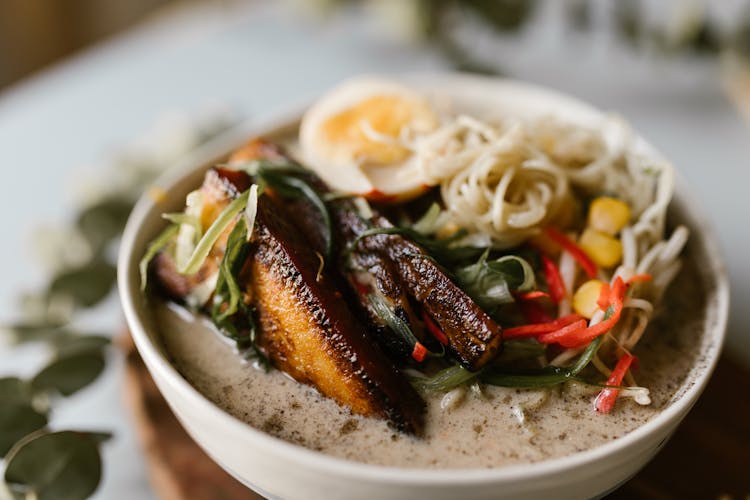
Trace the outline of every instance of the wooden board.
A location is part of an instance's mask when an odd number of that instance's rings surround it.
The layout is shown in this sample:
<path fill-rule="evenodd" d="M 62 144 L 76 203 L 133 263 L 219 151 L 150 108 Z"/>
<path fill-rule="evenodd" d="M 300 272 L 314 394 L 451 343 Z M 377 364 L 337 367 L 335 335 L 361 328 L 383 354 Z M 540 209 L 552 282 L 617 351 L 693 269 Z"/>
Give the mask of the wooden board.
<path fill-rule="evenodd" d="M 614 500 L 639 498 L 652 500 L 695 498 L 740 500 L 750 498 L 750 370 L 725 356 L 721 360 L 706 391 L 670 441 L 659 454 L 646 468 L 607 498 Z M 185 432 L 158 391 L 145 366 L 129 340 L 123 344 L 127 354 L 125 396 L 146 457 L 152 484 L 157 495 L 164 500 L 253 499 L 262 498 L 244 487 L 215 464 Z"/>

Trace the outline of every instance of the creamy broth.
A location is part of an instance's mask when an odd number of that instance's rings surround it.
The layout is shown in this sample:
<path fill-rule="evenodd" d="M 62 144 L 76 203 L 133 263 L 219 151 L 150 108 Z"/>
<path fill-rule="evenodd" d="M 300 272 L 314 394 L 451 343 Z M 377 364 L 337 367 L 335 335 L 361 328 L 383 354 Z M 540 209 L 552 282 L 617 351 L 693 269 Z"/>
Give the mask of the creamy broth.
<path fill-rule="evenodd" d="M 693 234 L 686 250 L 684 267 L 670 288 L 658 315 L 653 319 L 645 336 L 635 349 L 641 365 L 635 373 L 638 384 L 651 390 L 652 405 L 640 406 L 630 399 L 621 398 L 612 414 L 600 415 L 593 410 L 593 401 L 598 389 L 576 387 L 527 390 L 484 387 L 480 395 L 468 390 L 462 404 L 447 410 L 441 408 L 442 394 L 428 399 L 425 438 L 418 439 L 392 430 L 384 421 L 352 415 L 348 410 L 321 396 L 312 388 L 299 384 L 279 371 L 261 372 L 240 357 L 230 342 L 216 332 L 207 320 L 154 298 L 152 311 L 166 350 L 178 370 L 195 388 L 230 414 L 263 431 L 287 441 L 334 456 L 367 463 L 409 467 L 446 468 L 491 468 L 510 464 L 535 462 L 592 448 L 629 433 L 652 418 L 682 394 L 691 382 L 690 370 L 703 362 L 699 354 L 704 344 L 703 334 L 714 320 L 712 313 L 714 295 L 709 277 L 702 274 L 700 263 L 705 257 L 700 234 Z"/>

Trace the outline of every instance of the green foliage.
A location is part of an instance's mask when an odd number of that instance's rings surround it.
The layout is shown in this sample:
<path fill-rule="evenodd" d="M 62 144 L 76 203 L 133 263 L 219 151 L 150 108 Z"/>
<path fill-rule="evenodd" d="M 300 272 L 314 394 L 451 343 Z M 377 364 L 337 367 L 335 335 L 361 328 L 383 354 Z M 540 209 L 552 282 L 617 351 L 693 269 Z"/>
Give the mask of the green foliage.
<path fill-rule="evenodd" d="M 45 500 L 79 500 L 90 496 L 97 488 L 101 475 L 100 445 L 111 436 L 105 433 L 64 431 L 51 433 L 47 428 L 50 405 L 59 401 L 61 396 L 70 396 L 94 382 L 105 368 L 105 350 L 110 342 L 109 337 L 84 333 L 73 325 L 79 313 L 97 306 L 110 294 L 116 279 L 112 248 L 120 236 L 136 199 L 163 169 L 163 154 L 156 152 L 150 156 L 140 151 L 115 160 L 98 199 L 78 209 L 69 227 L 61 228 L 61 232 L 83 240 L 86 259 L 75 259 L 75 264 L 65 259 L 55 259 L 55 272 L 43 288 L 20 295 L 19 320 L 13 324 L 0 326 L 0 337 L 9 344 L 42 343 L 51 351 L 50 361 L 30 381 L 14 377 L 0 378 L 0 456 L 5 456 L 5 481 L 15 497 Z M 210 129 L 197 130 L 195 146 L 215 136 L 232 122 L 212 122 Z M 36 244 L 49 246 L 47 254 L 56 256 L 61 250 L 42 237 Z M 0 484 L 0 497 L 5 490 Z"/>
<path fill-rule="evenodd" d="M 3 405 L 0 408 L 0 457 L 3 457 L 11 448 L 15 443 L 25 436 L 47 425 L 47 417 L 34 409 L 29 402 L 15 401 L 3 401 Z"/>
<path fill-rule="evenodd" d="M 32 434 L 18 443 L 7 456 L 7 465 L 5 473 L 5 481 L 14 493 L 28 497 L 29 493 L 39 500 L 78 500 L 89 496 L 97 489 L 101 475 L 101 460 L 99 452 L 100 443 L 109 436 L 105 434 L 67 431 L 50 433 Z"/>
<path fill-rule="evenodd" d="M 63 296 L 70 298 L 76 306 L 84 308 L 93 307 L 103 300 L 109 293 L 114 285 L 116 278 L 116 269 L 113 264 L 99 258 L 76 269 L 65 270 L 53 279 L 48 290 L 48 297 Z"/>
<path fill-rule="evenodd" d="M 36 392 L 49 391 L 59 392 L 62 396 L 69 396 L 93 382 L 103 371 L 105 363 L 104 357 L 101 351 L 90 350 L 79 352 L 75 352 L 58 357 L 39 372 L 31 381 L 32 390 Z"/>

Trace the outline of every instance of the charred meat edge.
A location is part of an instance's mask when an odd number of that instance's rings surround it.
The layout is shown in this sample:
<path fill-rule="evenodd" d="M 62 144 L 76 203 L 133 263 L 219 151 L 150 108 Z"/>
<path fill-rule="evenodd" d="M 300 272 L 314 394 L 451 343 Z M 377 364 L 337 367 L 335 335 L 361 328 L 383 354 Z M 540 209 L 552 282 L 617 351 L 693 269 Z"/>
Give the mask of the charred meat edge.
<path fill-rule="evenodd" d="M 256 307 L 260 324 L 260 346 L 276 366 L 301 382 L 315 386 L 322 394 L 350 407 L 355 413 L 385 418 L 399 430 L 421 435 L 423 427 L 424 402 L 397 368 L 368 336 L 366 329 L 357 321 L 336 287 L 325 274 L 318 275 L 319 261 L 298 229 L 285 222 L 285 206 L 264 195 L 259 201 L 251 254 L 241 274 L 246 290 L 246 299 Z M 251 180 L 245 173 L 224 169 L 210 169 L 201 188 L 215 217 L 231 199 L 249 187 Z M 195 276 L 180 276 L 167 254 L 162 254 L 155 260 L 154 271 L 167 295 L 180 301 L 199 281 L 198 276 L 208 276 L 220 257 L 218 251 Z"/>
<path fill-rule="evenodd" d="M 360 241 L 344 262 L 346 250 L 358 236 L 371 227 L 382 228 L 394 226 L 375 209 L 369 226 L 360 216 L 353 203 L 345 198 L 328 203 L 331 209 L 339 262 L 338 269 L 348 283 L 371 327 L 378 329 L 380 342 L 390 350 L 403 357 L 409 357 L 414 346 L 410 346 L 386 326 L 372 308 L 363 289 L 357 270 L 365 271 L 380 294 L 389 302 L 393 310 L 410 325 L 417 338 L 423 341 L 425 337 L 421 321 L 414 312 L 411 301 L 416 302 L 432 319 L 447 337 L 449 350 L 458 361 L 469 370 L 478 370 L 498 355 L 502 345 L 501 327 L 493 320 L 430 259 L 421 247 L 400 235 L 375 235 Z M 322 225 L 318 212 L 303 198 L 287 204 L 288 210 L 319 252 L 324 246 L 324 239 L 320 229 Z M 288 159 L 280 147 L 261 139 L 256 139 L 247 143 L 229 162 L 239 162 L 251 159 L 266 158 L 275 160 Z M 330 191 L 326 185 L 311 173 L 305 179 L 321 193 Z"/>

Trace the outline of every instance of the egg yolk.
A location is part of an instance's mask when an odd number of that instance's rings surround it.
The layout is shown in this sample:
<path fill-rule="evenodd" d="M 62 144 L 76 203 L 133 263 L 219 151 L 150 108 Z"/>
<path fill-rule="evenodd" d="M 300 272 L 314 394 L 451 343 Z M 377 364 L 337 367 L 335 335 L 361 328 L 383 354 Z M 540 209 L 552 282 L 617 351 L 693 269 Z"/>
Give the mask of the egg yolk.
<path fill-rule="evenodd" d="M 409 155 L 409 150 L 397 144 L 392 144 L 368 137 L 363 127 L 368 127 L 377 133 L 388 137 L 397 138 L 406 125 L 418 130 L 435 128 L 437 120 L 431 110 L 422 102 L 389 95 L 378 95 L 366 99 L 340 113 L 332 116 L 323 123 L 322 130 L 327 141 L 336 148 L 340 155 L 374 165 L 387 165 L 404 161 Z"/>

